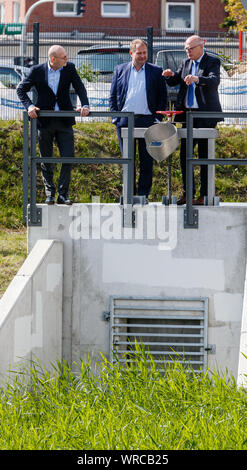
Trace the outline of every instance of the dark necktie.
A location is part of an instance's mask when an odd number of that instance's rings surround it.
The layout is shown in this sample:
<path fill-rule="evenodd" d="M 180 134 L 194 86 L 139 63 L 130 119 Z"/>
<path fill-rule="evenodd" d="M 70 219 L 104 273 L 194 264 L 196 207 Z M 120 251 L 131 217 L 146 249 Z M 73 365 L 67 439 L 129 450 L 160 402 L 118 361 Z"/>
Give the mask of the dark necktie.
<path fill-rule="evenodd" d="M 192 83 L 188 88 L 188 93 L 187 100 L 188 106 L 190 109 L 193 105 L 194 99 L 194 83 Z M 195 70 L 194 74 L 198 73 L 197 72 L 197 69 L 199 62 L 195 61 Z"/>

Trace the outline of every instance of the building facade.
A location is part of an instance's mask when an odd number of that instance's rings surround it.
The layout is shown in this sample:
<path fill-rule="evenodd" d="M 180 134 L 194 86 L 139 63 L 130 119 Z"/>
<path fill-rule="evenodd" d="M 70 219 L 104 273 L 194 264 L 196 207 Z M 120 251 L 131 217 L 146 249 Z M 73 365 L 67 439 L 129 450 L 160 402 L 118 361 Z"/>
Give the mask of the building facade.
<path fill-rule="evenodd" d="M 84 0 L 86 12 L 76 17 L 76 10 L 77 0 L 54 0 L 37 6 L 32 12 L 29 19 L 30 23 L 37 22 L 44 25 L 59 26 L 71 24 L 71 27 L 77 26 L 99 28 L 122 28 L 141 29 L 151 25 L 154 29 L 161 29 L 167 32 L 184 32 L 192 33 L 195 31 L 200 32 L 221 31 L 219 25 L 223 22 L 225 15 L 224 7 L 221 0 L 176 0 L 176 1 L 164 0 Z M 33 4 L 37 3 L 37 0 L 0 0 L 0 23 L 23 23 L 27 12 Z"/>

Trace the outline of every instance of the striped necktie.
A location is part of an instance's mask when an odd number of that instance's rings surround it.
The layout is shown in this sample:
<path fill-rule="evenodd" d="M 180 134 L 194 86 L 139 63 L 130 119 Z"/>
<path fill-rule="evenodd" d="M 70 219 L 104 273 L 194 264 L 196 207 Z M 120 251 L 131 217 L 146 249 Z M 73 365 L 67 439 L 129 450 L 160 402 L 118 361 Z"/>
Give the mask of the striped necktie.
<path fill-rule="evenodd" d="M 188 106 L 190 109 L 193 105 L 194 101 L 194 89 L 195 85 L 193 82 L 188 88 L 188 93 L 187 100 Z M 195 61 L 195 70 L 194 74 L 198 73 L 197 72 L 197 69 L 199 62 Z"/>

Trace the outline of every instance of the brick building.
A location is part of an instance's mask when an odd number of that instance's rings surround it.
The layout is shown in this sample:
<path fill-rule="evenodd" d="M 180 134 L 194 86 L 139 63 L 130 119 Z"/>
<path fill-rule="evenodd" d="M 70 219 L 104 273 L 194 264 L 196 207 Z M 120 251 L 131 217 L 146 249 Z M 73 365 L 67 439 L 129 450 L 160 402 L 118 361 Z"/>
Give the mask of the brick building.
<path fill-rule="evenodd" d="M 99 28 L 109 27 L 139 29 L 152 25 L 154 29 L 160 29 L 173 32 L 214 31 L 220 31 L 219 25 L 223 20 L 225 16 L 224 7 L 221 0 L 178 0 L 174 1 L 166 0 L 83 0 L 86 4 L 86 12 L 80 16 L 75 16 L 77 0 L 55 0 L 47 3 L 37 6 L 31 14 L 29 20 L 30 23 L 37 22 L 44 25 L 54 26 L 71 25 L 72 28 L 76 26 Z M 23 23 L 27 10 L 38 0 L 0 0 L 0 19 L 1 23 Z"/>

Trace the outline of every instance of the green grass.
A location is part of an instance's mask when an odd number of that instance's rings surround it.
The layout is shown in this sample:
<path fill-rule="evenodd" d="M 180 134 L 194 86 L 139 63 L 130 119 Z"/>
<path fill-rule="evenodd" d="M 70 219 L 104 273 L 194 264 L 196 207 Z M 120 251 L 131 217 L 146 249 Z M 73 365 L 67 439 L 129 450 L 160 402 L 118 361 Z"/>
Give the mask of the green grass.
<path fill-rule="evenodd" d="M 83 362 L 74 372 L 65 364 L 55 365 L 52 373 L 42 370 L 37 363 L 31 363 L 31 380 L 24 386 L 19 375 L 6 388 L 1 390 L 0 412 L 0 449 L 71 450 L 75 449 L 92 450 L 217 450 L 247 450 L 247 392 L 237 388 L 233 378 L 212 373 L 196 374 L 177 361 L 165 365 L 163 374 L 158 371 L 153 362 L 150 369 L 147 365 L 147 357 L 138 347 L 135 353 L 137 360 L 136 365 L 112 364 L 105 359 L 97 369 L 97 374 L 91 374 L 90 365 Z"/>
<path fill-rule="evenodd" d="M 1 121 L 0 126 L 0 225 L 9 228 L 18 228 L 22 226 L 22 141 L 23 135 L 22 123 Z M 122 174 L 121 165 L 75 165 L 73 169 L 70 188 L 70 194 L 75 202 L 91 202 L 93 196 L 99 196 L 102 202 L 118 202 L 122 193 Z M 76 156 L 93 157 L 120 157 L 119 148 L 114 124 L 100 122 L 98 123 L 78 123 L 75 127 L 75 142 Z M 238 202 L 247 201 L 247 166 L 216 166 L 216 195 L 220 197 L 220 201 L 227 201 Z M 247 158 L 247 128 L 239 129 L 232 127 L 225 127 L 220 129 L 220 136 L 216 141 L 216 157 L 229 158 Z M 154 173 L 152 190 L 150 196 L 150 201 L 161 201 L 163 195 L 167 195 L 167 184 L 168 178 L 167 161 L 158 163 L 154 161 Z M 178 197 L 182 194 L 182 183 L 179 159 L 179 149 L 172 155 L 172 194 Z M 41 174 L 38 166 L 37 179 L 37 202 L 44 202 L 45 197 Z M 57 182 L 60 165 L 56 165 L 55 180 Z M 197 184 L 198 183 L 199 167 L 195 171 Z M 53 155 L 58 155 L 56 148 Z"/>
<path fill-rule="evenodd" d="M 4 228 L 0 229 L 0 298 L 4 293 L 10 282 L 13 278 L 23 263 L 25 259 L 27 254 L 27 249 L 26 230 L 24 227 L 17 230 L 12 230 Z"/>

